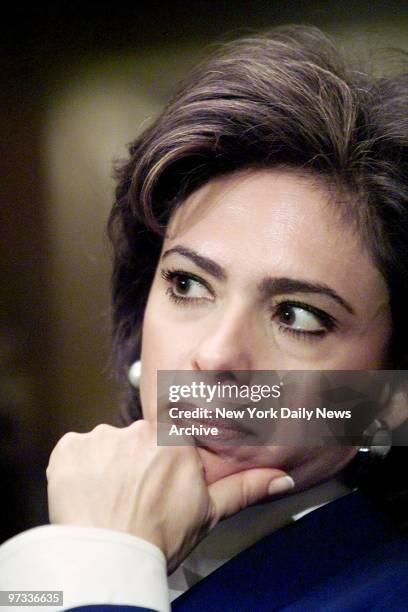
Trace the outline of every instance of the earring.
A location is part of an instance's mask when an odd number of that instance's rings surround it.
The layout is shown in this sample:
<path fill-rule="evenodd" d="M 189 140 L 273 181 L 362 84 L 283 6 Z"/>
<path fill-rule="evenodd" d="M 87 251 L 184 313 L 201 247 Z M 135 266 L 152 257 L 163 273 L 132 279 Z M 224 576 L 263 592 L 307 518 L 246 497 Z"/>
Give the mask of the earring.
<path fill-rule="evenodd" d="M 367 444 L 359 448 L 359 453 L 365 454 L 368 453 L 372 458 L 383 459 L 388 455 L 392 445 L 392 434 L 386 423 L 378 419 L 374 419 L 374 420 L 363 433 L 364 437 L 367 438 Z"/>
<path fill-rule="evenodd" d="M 141 361 L 139 360 L 133 363 L 130 367 L 128 371 L 128 379 L 130 383 L 134 388 L 139 389 L 141 372 Z"/>
<path fill-rule="evenodd" d="M 392 436 L 391 431 L 384 422 L 378 419 L 374 419 L 364 432 L 363 435 L 367 442 L 361 446 L 351 462 L 346 468 L 344 475 L 345 483 L 351 488 L 360 487 L 369 480 L 383 462 L 391 449 L 392 445 Z"/>

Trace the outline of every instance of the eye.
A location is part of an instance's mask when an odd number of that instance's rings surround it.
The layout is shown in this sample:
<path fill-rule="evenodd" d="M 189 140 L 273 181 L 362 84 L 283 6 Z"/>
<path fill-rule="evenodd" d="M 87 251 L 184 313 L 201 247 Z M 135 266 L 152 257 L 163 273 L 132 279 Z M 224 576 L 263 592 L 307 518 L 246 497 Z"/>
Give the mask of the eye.
<path fill-rule="evenodd" d="M 281 332 L 288 332 L 301 337 L 315 338 L 322 337 L 335 328 L 336 324 L 335 319 L 327 313 L 308 304 L 294 301 L 285 301 L 276 306 L 273 313 L 273 318 L 278 321 Z"/>
<path fill-rule="evenodd" d="M 213 296 L 206 282 L 193 274 L 185 272 L 181 270 L 162 270 L 161 273 L 162 278 L 169 284 L 169 286 L 166 292 L 169 296 L 171 300 L 178 304 L 183 303 L 191 303 L 205 300 L 210 301 Z"/>

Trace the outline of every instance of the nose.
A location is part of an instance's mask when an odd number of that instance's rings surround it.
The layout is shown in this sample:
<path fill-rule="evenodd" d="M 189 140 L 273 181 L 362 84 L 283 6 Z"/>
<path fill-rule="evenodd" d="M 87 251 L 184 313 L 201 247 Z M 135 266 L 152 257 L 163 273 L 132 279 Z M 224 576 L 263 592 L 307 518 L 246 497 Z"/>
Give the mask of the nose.
<path fill-rule="evenodd" d="M 202 326 L 202 334 L 195 344 L 191 357 L 191 370 L 215 370 L 220 371 L 251 370 L 256 369 L 256 362 L 255 339 L 256 333 L 252 319 L 248 310 L 240 307 L 226 309 L 217 313 Z"/>

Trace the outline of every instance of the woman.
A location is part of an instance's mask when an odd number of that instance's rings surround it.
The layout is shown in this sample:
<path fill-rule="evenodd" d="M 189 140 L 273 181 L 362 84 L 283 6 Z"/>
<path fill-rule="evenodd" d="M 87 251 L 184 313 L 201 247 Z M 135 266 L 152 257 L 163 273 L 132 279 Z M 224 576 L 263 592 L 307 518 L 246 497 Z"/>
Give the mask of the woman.
<path fill-rule="evenodd" d="M 156 443 L 156 370 L 222 371 L 233 378 L 239 370 L 350 370 L 405 369 L 407 361 L 405 301 L 408 265 L 407 127 L 406 122 L 407 81 L 404 75 L 375 80 L 358 71 L 349 71 L 329 39 L 312 27 L 288 27 L 229 44 L 206 63 L 195 69 L 160 116 L 130 147 L 130 159 L 118 169 L 117 196 L 109 224 L 115 257 L 113 291 L 115 364 L 122 384 L 130 426 L 119 430 L 102 424 L 89 434 L 66 434 L 53 452 L 48 469 L 50 520 L 57 525 L 27 533 L 5 545 L 7 589 L 18 588 L 24 573 L 26 588 L 42 588 L 51 571 L 53 584 L 67 591 L 65 604 L 113 602 L 166 610 L 165 571 L 173 572 L 201 539 L 224 518 L 265 499 L 272 503 L 256 508 L 256 528 L 263 514 L 273 516 L 286 495 L 293 498 L 297 513 L 340 496 L 347 491 L 334 478 L 351 465 L 358 449 L 350 445 L 326 448 L 304 446 L 158 447 Z M 238 604 L 231 595 L 220 604 L 208 603 L 187 594 L 179 605 L 188 609 L 273 609 L 289 602 L 276 592 L 260 594 L 259 583 L 246 588 L 247 602 Z M 252 533 L 238 545 L 229 531 L 228 554 L 235 554 L 273 529 L 271 521 L 253 532 L 249 520 L 238 528 Z M 349 496 L 335 522 L 367 514 Z M 127 381 L 128 368 L 141 357 L 140 395 Z M 84 587 L 81 572 L 98 576 L 97 587 Z M 383 419 L 400 424 L 394 401 Z M 39 555 L 45 561 L 43 577 L 32 568 Z M 358 530 L 343 547 L 357 550 Z M 406 545 L 400 541 L 397 559 L 406 559 Z M 379 530 L 368 539 L 380 547 Z M 306 563 L 302 571 L 315 588 Z M 309 609 L 328 609 L 309 600 Z M 18 563 L 22 569 L 17 581 L 13 572 Z M 393 581 L 400 577 L 393 559 Z M 243 587 L 240 580 L 233 578 L 233 589 Z M 303 586 L 298 598 L 310 596 Z M 392 461 L 394 448 L 382 465 Z"/>

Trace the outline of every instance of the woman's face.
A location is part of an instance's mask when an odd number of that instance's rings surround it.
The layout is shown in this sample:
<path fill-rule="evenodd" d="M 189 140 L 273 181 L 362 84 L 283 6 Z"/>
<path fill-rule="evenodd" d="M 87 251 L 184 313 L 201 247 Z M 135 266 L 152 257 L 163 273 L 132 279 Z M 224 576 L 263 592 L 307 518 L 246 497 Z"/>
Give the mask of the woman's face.
<path fill-rule="evenodd" d="M 293 171 L 278 169 L 241 171 L 212 180 L 192 194 L 174 214 L 169 225 L 147 304 L 143 325 L 141 395 L 144 418 L 156 422 L 156 370 L 317 370 L 378 369 L 386 366 L 386 355 L 391 332 L 391 320 L 387 288 L 383 278 L 356 234 L 337 214 L 329 192 L 320 181 Z M 341 469 L 356 452 L 353 448 L 321 448 L 266 446 L 199 449 L 209 482 L 249 467 L 266 466 L 282 468 L 293 476 L 299 489 L 329 477 Z"/>

